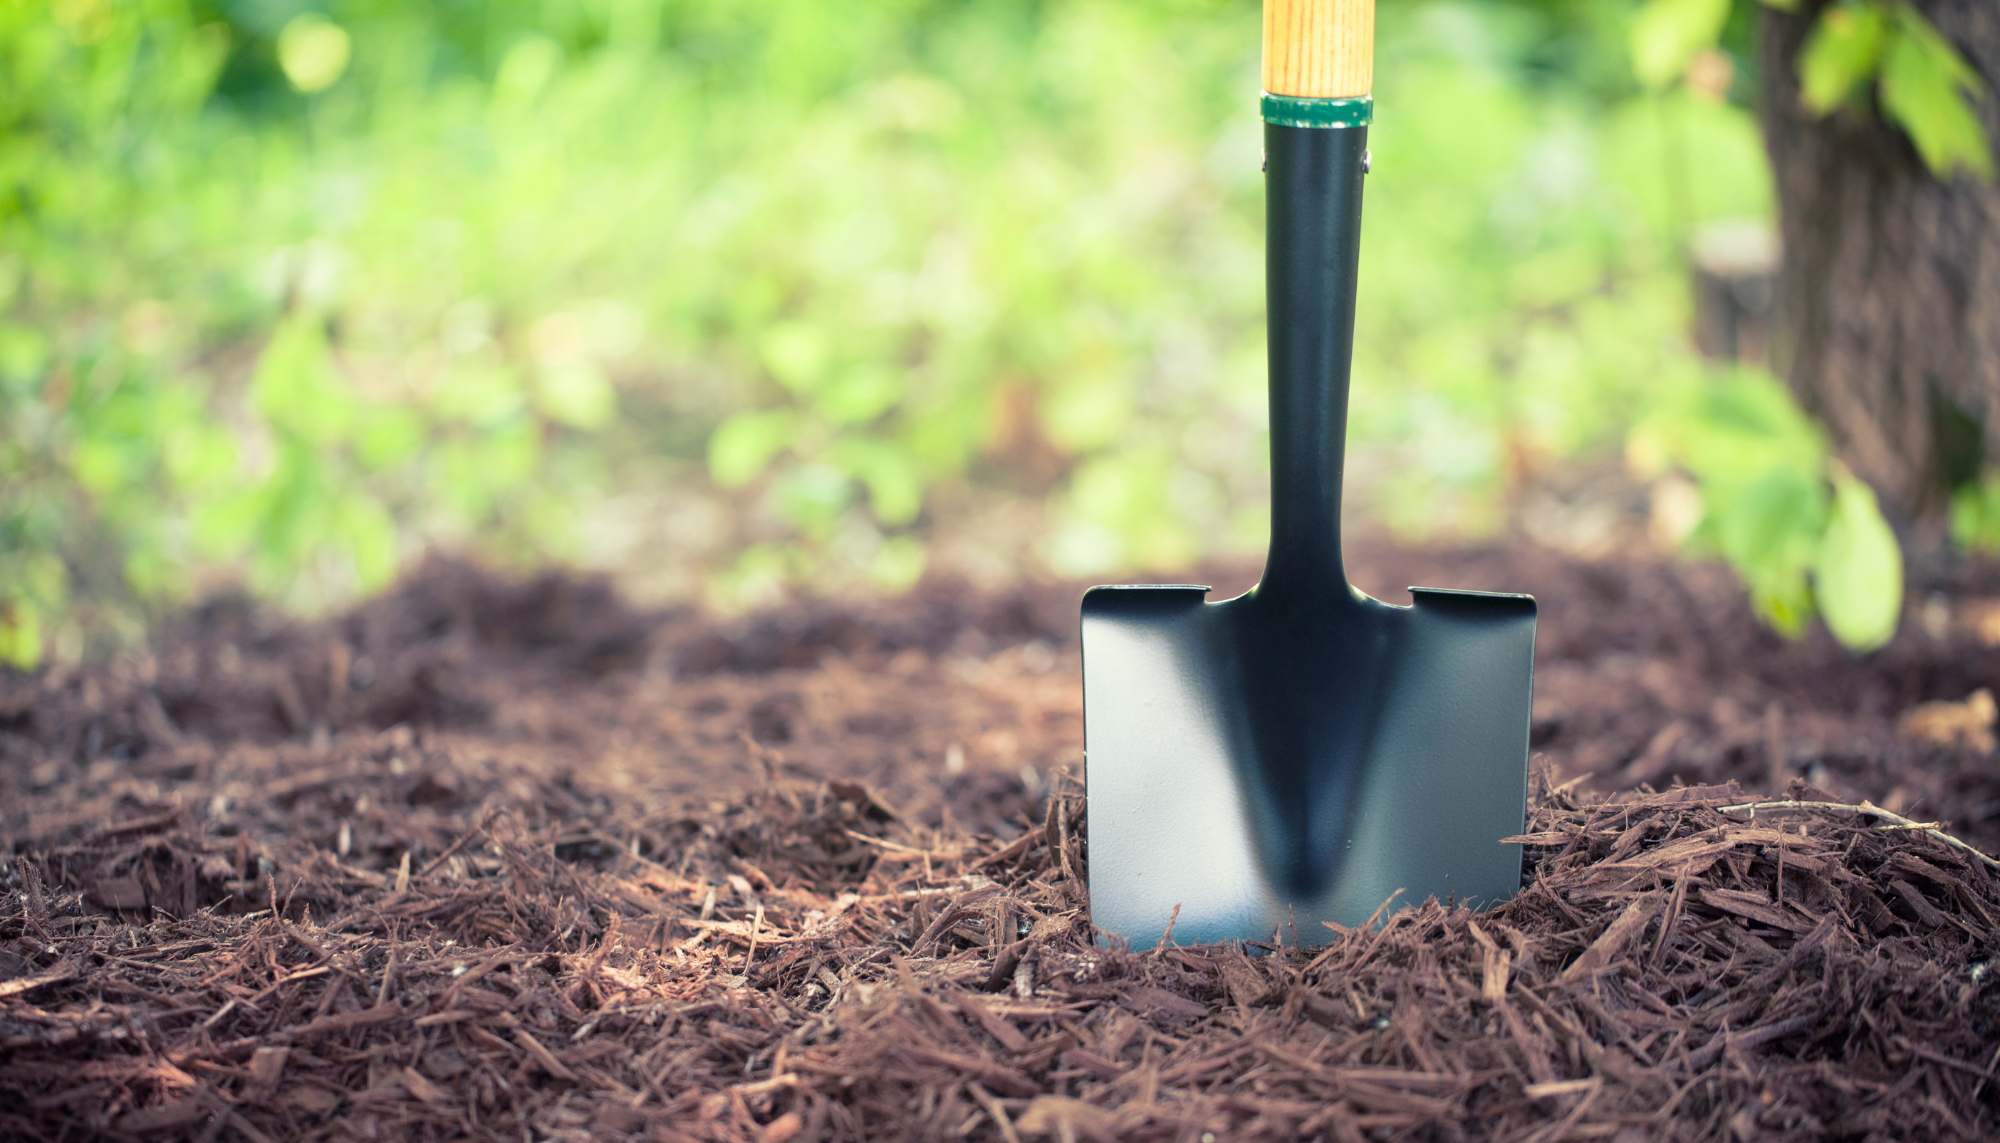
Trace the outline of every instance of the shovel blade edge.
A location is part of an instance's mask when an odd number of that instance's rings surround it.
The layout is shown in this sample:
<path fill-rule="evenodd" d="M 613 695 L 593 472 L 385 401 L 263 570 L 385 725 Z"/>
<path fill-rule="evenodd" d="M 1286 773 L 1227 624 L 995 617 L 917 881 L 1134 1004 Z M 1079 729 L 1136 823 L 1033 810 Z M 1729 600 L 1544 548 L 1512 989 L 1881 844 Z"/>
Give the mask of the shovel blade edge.
<path fill-rule="evenodd" d="M 1261 762 L 1245 722 L 1244 675 L 1233 662 L 1232 623 L 1244 619 L 1248 597 L 1208 604 L 1204 587 L 1178 585 L 1095 588 L 1082 607 L 1086 752 L 1087 872 L 1092 921 L 1101 931 L 1149 949 L 1171 929 L 1174 943 L 1277 939 L 1309 945 L 1324 943 L 1323 921 L 1362 925 L 1393 895 L 1395 909 L 1434 896 L 1485 906 L 1519 889 L 1521 850 L 1498 842 L 1523 830 L 1535 612 L 1531 597 L 1413 589 L 1413 607 L 1381 605 L 1393 645 L 1358 775 L 1340 863 L 1326 885 L 1308 898 L 1291 891 L 1261 861 L 1254 776 Z"/>

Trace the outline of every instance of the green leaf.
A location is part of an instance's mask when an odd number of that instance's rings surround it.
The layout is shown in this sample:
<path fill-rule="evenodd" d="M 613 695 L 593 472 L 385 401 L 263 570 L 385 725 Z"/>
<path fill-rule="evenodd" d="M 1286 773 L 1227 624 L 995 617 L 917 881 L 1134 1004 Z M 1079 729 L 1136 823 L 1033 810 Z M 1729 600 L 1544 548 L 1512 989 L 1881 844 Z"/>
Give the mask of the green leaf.
<path fill-rule="evenodd" d="M 904 387 L 902 373 L 885 365 L 869 364 L 845 370 L 814 397 L 814 407 L 835 425 L 861 424 L 871 421 L 894 406 L 904 397 Z"/>
<path fill-rule="evenodd" d="M 431 488 L 432 494 L 468 524 L 485 521 L 497 500 L 497 492 L 485 463 L 484 450 L 474 440 L 457 439 L 445 441 L 437 450 Z"/>
<path fill-rule="evenodd" d="M 1765 568 L 1748 578 L 1753 612 L 1772 629 L 1789 638 L 1798 638 L 1815 611 L 1809 581 L 1802 566 L 1789 566 L 1781 568 Z"/>
<path fill-rule="evenodd" d="M 284 26 L 277 39 L 277 53 L 282 70 L 294 88 L 304 94 L 318 93 L 333 85 L 347 69 L 352 50 L 352 39 L 347 31 L 316 13 L 305 13 L 294 18 Z"/>
<path fill-rule="evenodd" d="M 262 485 L 235 489 L 199 503 L 191 515 L 191 537 L 196 552 L 217 559 L 239 558 L 250 544 L 264 513 L 268 496 Z"/>
<path fill-rule="evenodd" d="M 164 458 L 166 472 L 175 487 L 183 491 L 217 486 L 232 477 L 238 470 L 239 454 L 235 435 L 220 426 L 201 426 L 176 435 L 164 442 Z"/>
<path fill-rule="evenodd" d="M 1883 11 L 1871 2 L 1829 5 L 1817 20 L 1800 52 L 1798 64 L 1804 105 L 1822 116 L 1845 103 L 1857 88 L 1877 74 L 1889 26 Z"/>
<path fill-rule="evenodd" d="M 872 557 L 868 576 L 878 589 L 893 594 L 899 594 L 913 587 L 921 577 L 927 563 L 927 549 L 923 542 L 912 536 L 898 536 L 887 539 Z"/>
<path fill-rule="evenodd" d="M 781 384 L 795 393 L 808 393 L 817 388 L 824 378 L 830 356 L 826 335 L 820 326 L 801 321 L 774 324 L 763 336 L 760 343 L 761 356 L 772 376 Z"/>
<path fill-rule="evenodd" d="M 69 460 L 71 471 L 80 486 L 95 497 L 102 498 L 116 494 L 135 473 L 142 458 L 137 455 L 137 442 L 115 436 L 93 437 L 79 439 L 72 449 Z"/>
<path fill-rule="evenodd" d="M 1995 174 L 1994 155 L 1972 104 L 1985 90 L 1976 72 L 1921 15 L 1904 4 L 1896 9 L 1896 35 L 1883 60 L 1880 85 L 1883 114 L 1906 130 L 1932 173 L 1943 179 L 1962 169 L 1990 182 Z"/>
<path fill-rule="evenodd" d="M 1653 89 L 1664 88 L 1682 73 L 1691 59 L 1701 50 L 1715 45 L 1727 20 L 1730 0 L 1649 0 L 1634 18 L 1629 35 L 1629 46 L 1635 72 L 1641 83 Z"/>
<path fill-rule="evenodd" d="M 853 501 L 852 482 L 845 473 L 831 465 L 822 463 L 807 463 L 784 472 L 773 489 L 776 502 L 784 517 L 809 535 L 823 536 Z"/>
<path fill-rule="evenodd" d="M 301 561 L 310 555 L 327 507 L 327 475 L 321 455 L 298 440 L 280 441 L 273 469 L 263 482 L 262 517 L 256 523 L 253 557 L 262 575 L 274 580 L 289 578 Z"/>
<path fill-rule="evenodd" d="M 714 603 L 725 610 L 743 610 L 760 604 L 768 605 L 782 596 L 784 583 L 800 572 L 798 552 L 790 546 L 761 542 L 749 546 L 738 558 L 733 567 L 715 576 L 711 581 Z"/>
<path fill-rule="evenodd" d="M 151 493 L 186 492 L 218 486 L 238 476 L 238 430 L 211 409 L 206 381 L 193 375 L 164 379 L 133 434 L 146 438 L 157 453 L 159 472 L 166 478 L 164 487 L 149 487 Z"/>
<path fill-rule="evenodd" d="M 357 589 L 366 594 L 386 585 L 393 579 L 399 560 L 396 529 L 393 519 L 385 508 L 372 497 L 357 494 L 344 498 L 335 513 L 336 528 L 346 547 L 354 571 Z"/>
<path fill-rule="evenodd" d="M 617 414 L 617 399 L 612 384 L 596 364 L 584 361 L 544 369 L 537 376 L 536 407 L 553 421 L 581 430 L 593 430 L 606 427 Z"/>
<path fill-rule="evenodd" d="M 44 335 L 28 326 L 7 323 L 0 325 L 0 381 L 27 382 L 40 377 L 48 363 L 50 355 L 48 343 Z"/>
<path fill-rule="evenodd" d="M 125 559 L 124 572 L 127 584 L 138 597 L 144 599 L 157 599 L 169 597 L 185 590 L 187 579 L 185 566 L 156 544 L 136 543 Z"/>
<path fill-rule="evenodd" d="M 1100 455 L 1079 466 L 1071 480 L 1069 508 L 1076 519 L 1106 529 L 1115 536 L 1119 560 L 1154 568 L 1185 566 L 1200 554 L 1195 539 L 1167 499 L 1175 476 L 1171 455 L 1153 450 Z M 1075 545 L 1064 558 L 1081 558 L 1090 551 L 1089 530 L 1075 530 L 1068 541 L 1058 536 L 1058 544 Z"/>
<path fill-rule="evenodd" d="M 927 469 L 950 472 L 961 471 L 971 462 L 991 428 L 991 391 L 972 383 L 959 383 L 949 394 L 949 399 L 926 408 L 913 409 L 908 405 L 899 417 L 901 442 Z"/>
<path fill-rule="evenodd" d="M 450 370 L 443 378 L 431 404 L 435 415 L 480 426 L 490 426 L 506 421 L 519 413 L 528 403 L 521 379 L 513 369 L 498 365 L 469 363 Z"/>
<path fill-rule="evenodd" d="M 1091 452 L 1112 444 L 1127 430 L 1135 411 L 1130 385 L 1123 376 L 1107 374 L 1097 378 L 1065 384 L 1041 395 L 1037 410 L 1041 425 L 1051 441 L 1072 454 Z"/>
<path fill-rule="evenodd" d="M 342 441 L 352 418 L 353 401 L 344 384 L 334 371 L 324 325 L 318 317 L 302 313 L 289 316 L 276 328 L 260 357 L 251 386 L 259 410 L 274 425 L 313 443 Z"/>
<path fill-rule="evenodd" d="M 22 671 L 32 670 L 39 662 L 42 654 L 42 636 L 39 609 L 26 600 L 17 596 L 0 599 L 0 663 Z"/>
<path fill-rule="evenodd" d="M 1689 541 L 1712 545 L 1744 580 L 1756 616 L 1780 633 L 1796 638 L 1815 611 L 1810 574 L 1827 526 L 1826 446 L 1817 428 L 1781 383 L 1762 370 L 1738 369 L 1704 383 L 1651 413 L 1631 435 L 1632 456 L 1658 474 L 1671 464 L 1679 466 L 1698 480 L 1703 514 Z"/>
<path fill-rule="evenodd" d="M 529 34 L 511 46 L 504 56 L 494 80 L 492 98 L 496 107 L 522 108 L 533 103 L 555 77 L 563 61 L 562 47 L 545 35 Z"/>
<path fill-rule="evenodd" d="M 1950 510 L 1950 531 L 1954 543 L 1964 550 L 1989 552 L 2000 550 L 2000 477 L 1989 477 L 1981 482 L 1968 483 L 1954 492 Z"/>
<path fill-rule="evenodd" d="M 354 455 L 365 470 L 375 471 L 402 463 L 421 451 L 425 443 L 425 426 L 421 418 L 410 409 L 393 406 L 373 408 L 355 433 Z"/>
<path fill-rule="evenodd" d="M 496 426 L 469 437 L 447 440 L 435 450 L 435 473 L 432 486 L 437 496 L 468 523 L 483 522 L 519 498 L 513 494 L 531 479 L 544 454 L 540 425 L 531 418 L 522 417 Z"/>
<path fill-rule="evenodd" d="M 1824 518 L 1823 501 L 1816 478 L 1790 469 L 1775 469 L 1753 484 L 1729 496 L 1723 487 L 1704 497 L 1715 528 L 1717 541 L 1726 559 L 1749 578 L 1756 578 L 1763 569 L 1772 568 L 1781 575 L 1792 566 L 1801 571 Z"/>
<path fill-rule="evenodd" d="M 1886 644 L 1895 633 L 1902 610 L 1903 564 L 1901 551 L 1892 530 L 1882 516 L 1873 491 L 1836 463 L 1832 476 L 1835 489 L 1831 518 L 1821 545 L 1815 572 L 1815 594 L 1829 630 L 1852 651 L 1865 652 Z"/>
<path fill-rule="evenodd" d="M 740 487 L 762 473 L 772 459 L 790 444 L 800 425 L 799 414 L 789 410 L 738 413 L 725 421 L 710 436 L 708 458 L 710 473 L 718 484 L 726 488 Z"/>
<path fill-rule="evenodd" d="M 914 460 L 901 448 L 883 441 L 863 438 L 853 438 L 839 442 L 830 458 L 834 464 L 868 487 L 872 510 L 878 521 L 888 527 L 902 526 L 914 520 L 921 509 L 923 496 L 922 474 Z"/>

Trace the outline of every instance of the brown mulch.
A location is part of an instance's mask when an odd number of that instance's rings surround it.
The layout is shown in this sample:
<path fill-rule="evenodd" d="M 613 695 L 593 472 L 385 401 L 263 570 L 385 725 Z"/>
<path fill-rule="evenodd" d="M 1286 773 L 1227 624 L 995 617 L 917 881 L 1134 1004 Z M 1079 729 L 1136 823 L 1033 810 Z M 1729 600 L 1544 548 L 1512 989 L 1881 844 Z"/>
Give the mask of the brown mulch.
<path fill-rule="evenodd" d="M 2000 682 L 1977 573 L 1947 585 L 1891 648 L 1857 661 L 1820 640 L 1787 645 L 1758 630 L 1714 569 L 1494 551 L 1362 556 L 1357 581 L 1534 589 L 1543 599 L 1528 873 L 1522 894 L 1485 914 L 1428 901 L 1360 931 L 1288 934 L 1287 944 L 1127 951 L 1097 942 L 1087 922 L 1072 588 L 988 595 L 937 585 L 898 605 L 806 606 L 732 623 L 630 610 L 599 584 L 554 576 L 519 584 L 443 564 L 338 621 L 296 626 L 223 601 L 185 618 L 148 658 L 0 681 L 0 1138 L 1256 1139 L 1984 1138 L 2000 1132 L 2000 1001 L 1988 964 L 2000 940 L 2000 871 L 1934 833 L 1847 808 L 1867 799 L 1990 848 L 2000 801 L 1989 742 L 1912 733 L 1909 710 Z M 1805 805 L 1725 812 L 1780 788 Z"/>

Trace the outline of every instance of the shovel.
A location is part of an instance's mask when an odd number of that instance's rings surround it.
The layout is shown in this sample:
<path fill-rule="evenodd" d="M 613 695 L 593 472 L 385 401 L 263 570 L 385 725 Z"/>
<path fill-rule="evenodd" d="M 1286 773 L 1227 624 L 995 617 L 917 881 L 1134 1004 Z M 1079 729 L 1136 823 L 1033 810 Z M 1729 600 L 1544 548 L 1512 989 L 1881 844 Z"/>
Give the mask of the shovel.
<path fill-rule="evenodd" d="M 1241 597 L 1210 603 L 1203 585 L 1096 586 L 1082 600 L 1089 906 L 1097 929 L 1145 950 L 1171 934 L 1178 943 L 1247 940 L 1315 944 L 1323 921 L 1352 927 L 1432 896 L 1478 906 L 1510 897 L 1520 885 L 1521 851 L 1500 841 L 1523 831 L 1536 606 L 1532 596 L 1415 588 L 1407 608 L 1369 598 L 1345 580 L 1339 516 L 1372 65 L 1373 0 L 1264 0 L 1264 57 L 1271 494 L 1270 547 L 1260 583 Z"/>

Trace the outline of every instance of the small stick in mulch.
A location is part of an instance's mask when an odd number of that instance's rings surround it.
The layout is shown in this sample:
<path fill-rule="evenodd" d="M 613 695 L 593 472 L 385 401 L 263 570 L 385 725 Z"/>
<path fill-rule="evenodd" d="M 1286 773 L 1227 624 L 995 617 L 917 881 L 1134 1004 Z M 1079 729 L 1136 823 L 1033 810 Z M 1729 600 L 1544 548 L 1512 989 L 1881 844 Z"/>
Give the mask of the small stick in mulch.
<path fill-rule="evenodd" d="M 1920 831 L 1968 854 L 1994 869 L 2000 870 L 2000 861 L 1980 851 L 1959 839 L 1942 831 L 1942 822 L 1919 822 L 1887 810 L 1866 800 L 1853 804 L 1825 801 L 1812 801 L 1784 799 L 1718 807 L 1720 813 L 1747 813 L 1753 818 L 1758 811 L 1824 811 L 1845 812 L 1874 817 L 1889 823 L 1879 829 Z"/>

